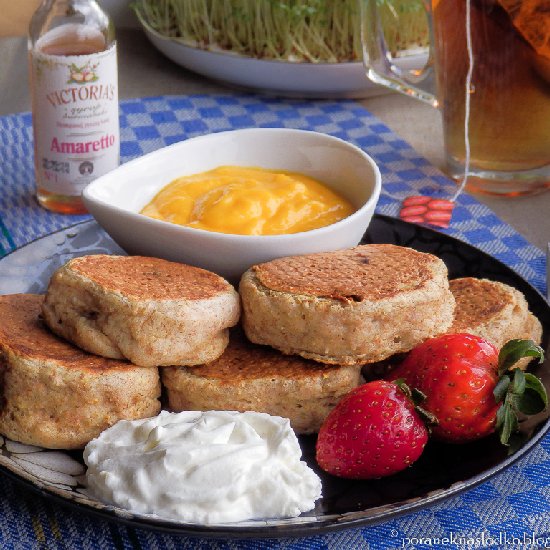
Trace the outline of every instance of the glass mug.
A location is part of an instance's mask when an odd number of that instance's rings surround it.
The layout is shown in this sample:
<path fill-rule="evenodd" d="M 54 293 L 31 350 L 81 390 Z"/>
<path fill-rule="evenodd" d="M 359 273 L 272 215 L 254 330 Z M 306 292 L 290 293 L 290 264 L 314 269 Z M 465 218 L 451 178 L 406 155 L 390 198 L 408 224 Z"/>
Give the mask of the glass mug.
<path fill-rule="evenodd" d="M 510 196 L 534 193 L 550 187 L 550 0 L 409 0 L 405 2 L 393 0 L 362 0 L 362 36 L 365 66 L 370 80 L 425 101 L 440 109 L 442 115 L 447 172 L 455 179 L 462 179 L 467 167 L 469 191 Z M 411 44 L 388 48 L 387 33 L 399 34 L 399 28 L 388 29 L 391 22 L 402 29 L 407 22 L 406 10 L 426 9 L 429 44 Z M 417 69 L 404 69 L 406 59 L 418 54 L 422 45 L 427 56 L 426 66 Z M 386 15 L 382 26 L 380 12 L 384 4 L 402 5 L 402 14 L 389 23 Z"/>

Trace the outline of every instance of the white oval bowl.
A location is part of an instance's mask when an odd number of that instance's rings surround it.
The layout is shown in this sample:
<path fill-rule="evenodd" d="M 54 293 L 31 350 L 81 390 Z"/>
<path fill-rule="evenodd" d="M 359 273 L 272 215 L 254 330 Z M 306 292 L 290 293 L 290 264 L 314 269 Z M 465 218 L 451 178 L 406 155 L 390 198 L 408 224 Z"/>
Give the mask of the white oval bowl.
<path fill-rule="evenodd" d="M 317 132 L 290 129 L 267 128 L 263 129 L 247 129 L 214 133 L 186 140 L 161 149 L 124 164 L 89 184 L 83 192 L 83 200 L 88 210 L 119 246 L 130 254 L 158 257 L 202 267 L 235 282 L 249 266 L 280 257 L 348 248 L 358 244 L 369 224 L 381 191 L 381 176 L 377 166 L 370 156 L 357 147 L 341 139 Z M 310 231 L 285 235 L 253 236 L 218 233 L 178 225 L 150 218 L 139 213 L 160 189 L 178 177 L 207 171 L 223 165 L 244 166 L 299 172 L 319 180 L 351 202 L 357 210 L 350 216 L 334 224 Z"/>

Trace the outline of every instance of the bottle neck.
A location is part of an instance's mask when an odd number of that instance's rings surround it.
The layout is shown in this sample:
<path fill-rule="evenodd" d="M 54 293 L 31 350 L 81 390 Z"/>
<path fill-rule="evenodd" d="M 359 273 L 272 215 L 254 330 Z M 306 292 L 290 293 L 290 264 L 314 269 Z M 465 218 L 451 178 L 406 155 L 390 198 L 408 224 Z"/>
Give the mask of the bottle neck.
<path fill-rule="evenodd" d="M 57 41 L 68 42 L 85 40 L 90 36 L 92 30 L 103 35 L 103 49 L 107 49 L 114 41 L 114 28 L 108 16 L 100 7 L 95 0 L 44 0 L 33 16 L 29 28 L 29 48 L 33 49 L 42 42 L 45 35 L 55 34 Z M 77 28 L 86 29 L 87 32 L 77 32 Z"/>

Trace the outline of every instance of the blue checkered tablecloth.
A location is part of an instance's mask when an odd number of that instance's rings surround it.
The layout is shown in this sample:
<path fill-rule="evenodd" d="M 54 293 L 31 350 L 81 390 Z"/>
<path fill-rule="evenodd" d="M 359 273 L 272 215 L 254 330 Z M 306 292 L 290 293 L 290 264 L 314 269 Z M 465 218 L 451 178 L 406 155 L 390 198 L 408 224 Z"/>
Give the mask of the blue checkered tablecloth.
<path fill-rule="evenodd" d="M 257 549 L 264 548 L 315 549 L 334 548 L 351 549 L 430 548 L 540 548 L 550 545 L 550 440 L 548 436 L 520 461 L 492 479 L 465 493 L 423 510 L 373 527 L 351 529 L 316 537 L 273 540 L 221 541 L 176 537 L 94 519 L 51 504 L 24 490 L 5 477 L 0 476 L 0 548 L 153 548 Z M 403 197 L 413 193 L 450 198 L 455 185 L 355 101 L 317 101 L 268 99 L 252 95 L 158 97 L 121 101 L 121 152 L 122 162 L 178 141 L 210 132 L 251 127 L 283 127 L 313 130 L 334 135 L 360 146 L 377 161 L 383 176 L 383 190 L 377 209 L 378 213 L 396 216 Z M 34 199 L 31 116 L 27 113 L 0 117 L 0 257 L 38 237 L 88 218 L 56 215 L 38 207 Z M 514 269 L 541 292 L 545 291 L 545 259 L 543 254 L 471 196 L 464 194 L 458 198 L 451 228 L 445 232 L 482 249 Z"/>

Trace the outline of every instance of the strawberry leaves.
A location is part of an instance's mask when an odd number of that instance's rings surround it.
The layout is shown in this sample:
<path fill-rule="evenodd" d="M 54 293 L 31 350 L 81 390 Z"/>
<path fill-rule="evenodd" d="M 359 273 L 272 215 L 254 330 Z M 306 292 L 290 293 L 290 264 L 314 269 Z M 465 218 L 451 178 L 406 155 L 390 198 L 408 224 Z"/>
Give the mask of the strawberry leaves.
<path fill-rule="evenodd" d="M 438 420 L 436 416 L 422 407 L 421 404 L 428 398 L 423 392 L 416 388 L 409 388 L 404 379 L 401 378 L 394 381 L 394 382 L 414 406 L 414 408 L 424 423 L 429 432 L 431 432 L 431 427 L 438 424 Z"/>
<path fill-rule="evenodd" d="M 532 340 L 518 339 L 514 339 L 507 342 L 500 350 L 498 359 L 499 363 L 498 375 L 502 375 L 516 363 L 520 359 L 526 357 L 531 357 L 539 359 L 538 363 L 542 363 L 544 359 L 544 350 Z"/>
<path fill-rule="evenodd" d="M 525 373 L 519 368 L 510 369 L 518 360 L 527 357 L 538 358 L 539 363 L 543 361 L 544 355 L 542 348 L 530 340 L 522 340 L 516 339 L 508 342 L 500 351 L 498 370 L 500 378 L 495 387 L 493 393 L 497 403 L 501 403 L 496 416 L 496 429 L 502 444 L 509 445 L 512 434 L 518 431 L 519 425 L 519 414 L 532 415 L 543 411 L 548 405 L 548 398 L 546 390 L 540 379 L 530 373 Z"/>
<path fill-rule="evenodd" d="M 536 414 L 545 409 L 548 405 L 548 396 L 545 388 L 539 378 L 530 373 L 524 373 L 525 379 L 525 390 L 524 397 L 520 402 L 519 410 L 523 413 L 529 415 Z"/>

